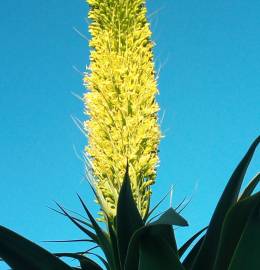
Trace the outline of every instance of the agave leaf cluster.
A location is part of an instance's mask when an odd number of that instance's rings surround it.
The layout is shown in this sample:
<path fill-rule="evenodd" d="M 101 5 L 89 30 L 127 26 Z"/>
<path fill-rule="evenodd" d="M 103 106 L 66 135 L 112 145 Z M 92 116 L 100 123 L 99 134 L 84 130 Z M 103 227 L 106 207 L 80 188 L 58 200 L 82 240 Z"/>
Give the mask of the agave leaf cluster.
<path fill-rule="evenodd" d="M 90 7 L 89 17 L 92 21 L 89 28 L 92 35 L 90 65 L 84 79 L 88 91 L 84 97 L 86 112 L 90 119 L 83 124 L 88 134 L 89 144 L 86 150 L 86 157 L 90 160 L 94 178 L 92 185 L 95 196 L 102 209 L 103 223 L 99 223 L 91 213 L 80 196 L 78 197 L 85 212 L 85 217 L 77 217 L 57 203 L 58 212 L 65 216 L 80 230 L 87 236 L 83 239 L 67 241 L 82 241 L 92 245 L 89 249 L 79 252 L 51 253 L 20 235 L 0 225 L 0 257 L 14 270 L 138 270 L 240 270 L 245 269 L 260 270 L 259 254 L 260 248 L 260 192 L 253 193 L 260 180 L 259 173 L 241 193 L 240 191 L 245 174 L 256 148 L 260 141 L 260 136 L 255 140 L 229 180 L 209 223 L 179 247 L 176 242 L 173 226 L 188 226 L 188 222 L 172 207 L 155 219 L 152 215 L 160 203 L 150 210 L 151 184 L 155 181 L 158 158 L 158 146 L 160 135 L 157 116 L 158 106 L 155 100 L 157 89 L 153 61 L 151 34 L 146 16 L 145 0 L 88 0 Z M 76 259 L 80 265 L 74 267 L 63 261 L 64 257 Z M 95 252 L 95 248 L 101 249 L 102 255 Z"/>
<path fill-rule="evenodd" d="M 138 209 L 142 217 L 146 215 L 149 207 L 151 190 L 150 186 L 154 183 L 158 161 L 158 147 L 160 136 L 157 115 L 159 108 L 155 98 L 158 91 L 155 76 L 152 50 L 153 44 L 150 39 L 151 33 L 146 17 L 145 0 L 127 0 L 123 1 L 113 0 L 88 0 L 90 8 L 88 16 L 91 22 L 89 28 L 92 38 L 89 43 L 91 48 L 90 57 L 90 64 L 84 78 L 87 92 L 84 96 L 85 111 L 89 118 L 84 124 L 88 139 L 88 145 L 85 153 L 87 158 L 91 163 L 91 169 L 93 169 L 94 181 L 92 182 L 102 209 L 105 213 L 104 217 L 113 218 L 116 214 L 117 204 L 127 161 L 129 165 L 129 172 L 133 194 Z"/>
<path fill-rule="evenodd" d="M 0 255 L 14 270 L 55 270 L 81 269 L 86 270 L 157 270 L 161 269 L 170 270 L 195 270 L 199 269 L 216 270 L 240 270 L 245 269 L 256 270 L 260 269 L 259 251 L 260 247 L 260 192 L 253 193 L 260 180 L 260 173 L 256 176 L 240 194 L 241 185 L 248 166 L 255 150 L 260 141 L 260 136 L 253 143 L 246 154 L 233 173 L 219 201 L 209 224 L 194 235 L 182 246 L 178 248 L 176 243 L 174 231 L 172 226 L 188 226 L 187 221 L 177 212 L 171 208 L 166 211 L 155 221 L 151 222 L 151 219 L 141 217 L 132 193 L 128 169 L 126 171 L 120 192 L 114 224 L 108 222 L 106 229 L 102 228 L 91 214 L 80 196 L 79 198 L 86 214 L 86 219 L 80 219 L 72 215 L 59 204 L 60 212 L 67 217 L 82 231 L 86 234 L 87 238 L 82 240 L 98 246 L 103 252 L 103 256 L 95 254 L 92 249 L 78 253 L 60 253 L 52 254 L 28 240 L 4 227 L 0 227 Z M 79 261 L 79 267 L 71 267 L 59 259 L 62 257 L 70 257 Z M 90 258 L 94 254 L 99 260 L 101 264 Z M 188 250 L 194 241 L 201 237 L 192 248 Z M 151 209 L 150 214 L 155 210 Z"/>

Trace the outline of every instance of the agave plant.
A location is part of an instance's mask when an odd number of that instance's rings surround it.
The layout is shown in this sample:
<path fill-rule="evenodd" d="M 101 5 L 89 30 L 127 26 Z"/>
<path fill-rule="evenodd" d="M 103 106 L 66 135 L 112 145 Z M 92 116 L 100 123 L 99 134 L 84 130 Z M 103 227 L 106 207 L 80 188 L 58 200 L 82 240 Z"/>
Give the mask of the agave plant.
<path fill-rule="evenodd" d="M 52 254 L 26 239 L 4 227 L 0 227 L 0 255 L 13 269 L 20 270 L 30 269 L 39 270 L 67 270 L 71 269 L 94 270 L 157 270 L 161 269 L 172 270 L 194 270 L 198 269 L 217 270 L 240 270 L 245 269 L 256 270 L 260 269 L 259 251 L 260 247 L 260 192 L 253 194 L 255 188 L 260 180 L 259 172 L 255 177 L 240 194 L 240 189 L 248 166 L 255 150 L 260 141 L 260 136 L 253 143 L 244 157 L 235 170 L 227 184 L 208 225 L 190 238 L 183 246 L 178 248 L 176 242 L 172 225 L 179 226 L 188 226 L 187 221 L 171 208 L 166 211 L 155 221 L 151 222 L 150 216 L 158 206 L 158 204 L 150 211 L 146 218 L 142 218 L 136 205 L 131 188 L 128 170 L 127 168 L 119 196 L 114 227 L 108 221 L 106 230 L 102 228 L 88 210 L 80 196 L 79 198 L 86 213 L 86 219 L 80 219 L 71 215 L 59 204 L 60 212 L 66 216 L 81 230 L 87 235 L 86 241 L 94 243 L 102 249 L 104 256 L 97 255 L 104 268 L 88 256 L 94 255 L 93 251 L 78 253 L 60 253 Z M 72 268 L 57 257 L 69 257 L 77 259 L 81 267 Z M 188 252 L 188 247 L 204 232 L 206 232 Z"/>
<path fill-rule="evenodd" d="M 260 179 L 259 173 L 240 195 L 240 190 L 245 173 L 256 148 L 260 141 L 260 136 L 255 140 L 231 177 L 221 197 L 209 224 L 194 235 L 181 247 L 177 246 L 173 226 L 188 226 L 187 222 L 175 209 L 170 208 L 157 218 L 152 217 L 160 202 L 154 208 L 150 209 L 151 186 L 155 180 L 158 161 L 158 146 L 160 134 L 157 118 L 158 106 L 155 100 L 157 89 L 153 61 L 151 35 L 146 17 L 145 0 L 89 0 L 90 8 L 89 18 L 91 19 L 90 30 L 92 37 L 90 44 L 92 48 L 90 65 L 84 79 L 88 91 L 84 98 L 89 119 L 84 125 L 88 135 L 89 143 L 85 153 L 90 165 L 93 177 L 90 182 L 97 200 L 101 207 L 103 223 L 99 223 L 90 212 L 80 195 L 79 199 L 86 214 L 85 219 L 73 215 L 59 204 L 57 211 L 65 216 L 82 231 L 86 234 L 85 242 L 101 249 L 104 254 L 95 253 L 92 248 L 78 253 L 69 252 L 52 254 L 41 247 L 5 227 L 0 226 L 0 257 L 15 270 L 70 270 L 74 269 L 91 270 L 205 270 L 236 270 L 245 269 L 256 270 L 260 269 L 260 261 L 258 257 L 260 249 L 260 192 L 252 194 Z M 65 257 L 75 258 L 79 263 L 79 267 L 72 267 L 60 259 Z M 191 245 L 199 236 L 200 238 L 192 248 Z M 93 260 L 93 256 L 97 256 L 97 260 Z"/>

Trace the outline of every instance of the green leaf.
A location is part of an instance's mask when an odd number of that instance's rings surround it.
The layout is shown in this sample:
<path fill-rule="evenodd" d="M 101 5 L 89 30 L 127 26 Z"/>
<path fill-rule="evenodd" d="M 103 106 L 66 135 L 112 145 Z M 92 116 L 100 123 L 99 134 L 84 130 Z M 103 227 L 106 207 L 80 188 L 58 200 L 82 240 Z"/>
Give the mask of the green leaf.
<path fill-rule="evenodd" d="M 239 198 L 239 200 L 242 200 L 246 198 L 251 195 L 260 181 L 260 173 L 258 173 L 250 182 L 243 192 Z"/>
<path fill-rule="evenodd" d="M 23 237 L 16 233 L 0 225 L 0 257 L 11 267 L 16 270 L 69 270 L 73 269 L 56 257 L 41 247 Z"/>
<path fill-rule="evenodd" d="M 131 238 L 128 248 L 124 268 L 122 269 L 127 270 L 138 270 L 139 260 L 139 244 L 141 236 L 143 235 L 148 228 L 148 226 L 145 226 L 136 231 Z"/>
<path fill-rule="evenodd" d="M 196 239 L 197 237 L 201 235 L 201 233 L 205 231 L 208 227 L 209 226 L 205 227 L 192 236 L 189 240 L 186 241 L 183 245 L 178 251 L 179 256 L 181 257 L 186 251 L 190 246 Z"/>
<path fill-rule="evenodd" d="M 175 238 L 174 231 L 171 225 L 165 224 L 156 224 L 154 225 L 149 225 L 148 227 L 148 231 L 150 235 L 162 239 L 173 249 L 176 254 L 178 254 L 177 249 L 176 239 Z"/>
<path fill-rule="evenodd" d="M 146 233 L 142 237 L 140 243 L 140 251 L 139 266 L 138 270 L 156 270 L 160 269 L 167 270 L 184 270 L 184 269 L 180 262 L 176 253 L 170 246 L 167 242 L 159 238 Z"/>
<path fill-rule="evenodd" d="M 71 216 L 74 220 L 79 222 L 80 223 L 85 225 L 91 228 L 92 229 L 93 229 L 92 225 L 90 223 L 78 218 L 74 216 L 70 215 L 70 218 Z M 47 207 L 50 209 L 56 212 L 57 213 L 58 213 L 64 216 L 68 216 L 66 214 L 61 211 L 55 209 L 50 207 Z M 72 210 L 68 210 L 64 208 L 63 209 L 67 211 L 68 214 L 68 211 L 72 212 L 70 211 Z M 55 203 L 57 204 L 56 201 Z"/>
<path fill-rule="evenodd" d="M 219 201 L 212 217 L 204 240 L 193 267 L 193 270 L 199 270 L 203 269 L 212 270 L 217 251 L 223 221 L 227 212 L 234 204 L 237 201 L 242 182 L 245 174 L 256 148 L 260 141 L 260 135 L 252 144 L 244 157 L 235 170 L 230 179 Z"/>
<path fill-rule="evenodd" d="M 124 270 L 136 270 L 138 269 L 139 261 L 139 249 L 142 238 L 143 235 L 148 234 L 152 237 L 158 238 L 164 241 L 171 249 L 171 250 L 175 252 L 175 256 L 178 257 L 177 254 L 177 249 L 176 242 L 172 226 L 168 225 L 164 225 L 159 224 L 155 225 L 148 225 L 142 228 L 135 232 L 131 239 L 128 249 L 126 259 L 125 266 Z"/>
<path fill-rule="evenodd" d="M 73 239 L 69 240 L 46 240 L 41 242 L 50 243 L 65 243 L 80 242 L 86 242 L 95 243 L 93 240 L 89 239 Z"/>
<path fill-rule="evenodd" d="M 259 202 L 250 216 L 243 233 L 241 238 L 239 242 L 234 255 L 232 259 L 230 267 L 227 269 L 232 270 L 246 269 L 255 270 L 260 270 L 260 261 L 259 257 L 260 253 L 259 254 L 260 248 L 260 204 Z"/>
<path fill-rule="evenodd" d="M 94 230 L 95 230 L 97 238 L 98 238 L 98 243 L 101 248 L 103 251 L 110 266 L 113 267 L 114 265 L 114 257 L 112 245 L 109 237 L 106 232 L 104 232 L 93 217 L 90 212 L 87 208 L 85 204 L 79 195 L 78 196 L 78 197 L 85 211 L 89 218 Z"/>
<path fill-rule="evenodd" d="M 172 208 L 170 208 L 165 212 L 163 213 L 157 221 L 150 223 L 153 224 L 162 224 L 169 225 L 184 226 L 188 226 L 188 222 L 179 214 Z"/>
<path fill-rule="evenodd" d="M 214 270 L 223 269 L 228 269 L 230 262 L 237 247 L 237 245 L 241 246 L 240 240 L 249 218 L 252 213 L 255 209 L 260 203 L 260 191 L 258 193 L 246 199 L 239 202 L 232 207 L 228 213 L 224 221 L 223 228 L 221 234 L 220 242 L 216 259 L 215 266 Z M 258 247 L 258 252 L 260 249 L 260 242 L 255 242 Z M 251 244 L 253 246 L 248 249 L 248 252 L 252 252 L 251 251 L 255 245 Z M 242 269 L 253 269 L 251 268 L 239 268 Z M 242 257 L 247 256 L 246 252 Z M 257 234 L 255 239 L 257 241 Z M 260 231 L 260 225 L 258 229 Z"/>
<path fill-rule="evenodd" d="M 80 263 L 81 269 L 84 270 L 102 270 L 102 269 L 97 263 L 83 255 L 75 253 L 60 253 L 56 255 L 60 257 L 67 257 L 77 259 Z"/>
<path fill-rule="evenodd" d="M 107 223 L 109 235 L 110 237 L 111 243 L 113 250 L 114 257 L 114 261 L 116 268 L 116 269 L 120 269 L 120 263 L 118 249 L 117 236 L 111 223 L 108 221 Z"/>
<path fill-rule="evenodd" d="M 90 237 L 95 243 L 99 244 L 98 242 L 98 238 L 96 234 L 95 234 L 91 231 L 82 226 L 76 219 L 69 214 L 68 213 L 62 206 L 57 203 L 56 203 L 57 205 L 65 215 L 66 216 L 82 231 Z"/>
<path fill-rule="evenodd" d="M 200 239 L 193 247 L 183 261 L 183 265 L 186 270 L 191 270 L 197 255 L 200 249 L 205 237 L 205 234 L 204 236 L 200 238 Z"/>
<path fill-rule="evenodd" d="M 128 164 L 126 170 L 126 171 L 120 192 L 118 202 L 117 209 L 116 226 L 118 241 L 119 256 L 122 269 L 124 265 L 128 247 L 131 238 L 135 231 L 136 231 L 145 225 L 141 217 L 134 200 L 131 189 L 130 180 L 128 172 Z"/>

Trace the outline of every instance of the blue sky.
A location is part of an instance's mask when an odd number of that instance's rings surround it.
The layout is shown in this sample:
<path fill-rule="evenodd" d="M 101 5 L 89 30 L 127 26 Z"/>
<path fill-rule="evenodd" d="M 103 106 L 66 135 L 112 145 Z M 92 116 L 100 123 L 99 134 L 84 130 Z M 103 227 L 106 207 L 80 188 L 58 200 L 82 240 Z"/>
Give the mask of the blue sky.
<path fill-rule="evenodd" d="M 200 1 L 148 1 L 148 8 L 152 25 L 156 66 L 159 73 L 159 101 L 161 109 L 160 116 L 162 131 L 165 136 L 160 145 L 160 164 L 157 182 L 154 187 L 153 202 L 157 201 L 174 185 L 173 202 L 175 207 L 185 196 L 192 197 L 192 201 L 182 213 L 190 223 L 190 228 L 176 230 L 178 240 L 181 244 L 187 237 L 207 223 L 226 182 L 252 140 L 260 133 L 260 2 L 255 0 L 247 1 L 238 0 Z M 67 220 L 49 210 L 47 206 L 54 207 L 54 199 L 69 208 L 80 211 L 80 206 L 76 197 L 76 192 L 80 193 L 94 213 L 97 209 L 93 201 L 93 196 L 83 177 L 85 168 L 75 152 L 80 156 L 87 141 L 71 120 L 71 116 L 84 120 L 82 103 L 72 93 L 82 96 L 85 90 L 82 84 L 82 73 L 89 60 L 89 50 L 87 42 L 73 28 L 77 29 L 88 38 L 87 24 L 85 20 L 88 8 L 84 1 L 31 0 L 27 1 L 6 1 L 1 4 L 0 15 L 1 34 L 0 53 L 0 121 L 1 125 L 0 140 L 1 157 L 0 168 L 0 208 L 1 224 L 14 230 L 53 251 L 74 250 L 82 249 L 74 245 L 40 243 L 41 240 L 78 238 L 83 236 Z M 259 170 L 260 158 L 258 149 L 246 177 L 246 182 Z M 169 199 L 163 206 L 169 207 Z M 80 72 L 74 71 L 74 65 Z"/>

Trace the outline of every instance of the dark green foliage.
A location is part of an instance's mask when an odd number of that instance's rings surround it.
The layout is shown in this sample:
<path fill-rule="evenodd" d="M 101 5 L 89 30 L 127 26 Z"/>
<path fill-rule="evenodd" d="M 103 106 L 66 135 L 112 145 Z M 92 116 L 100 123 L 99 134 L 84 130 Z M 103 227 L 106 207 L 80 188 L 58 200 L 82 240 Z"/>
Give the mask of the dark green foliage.
<path fill-rule="evenodd" d="M 75 259 L 79 261 L 82 270 L 102 270 L 102 269 L 97 263 L 83 255 L 74 253 L 57 253 L 56 256 L 61 257 L 67 257 Z M 109 269 L 108 267 L 107 269 Z"/>
<path fill-rule="evenodd" d="M 232 207 L 226 216 L 222 229 L 218 250 L 217 257 L 215 263 L 215 269 L 227 269 L 231 262 L 236 252 L 236 248 L 240 245 L 241 238 L 248 231 L 247 227 L 249 222 L 251 225 L 251 217 L 255 211 L 259 211 L 260 201 L 260 193 L 257 194 L 239 202 Z M 250 254 L 256 245 L 258 245 L 258 252 L 260 251 L 259 242 L 253 241 L 249 247 Z M 253 223 L 259 223 L 256 216 L 256 222 Z M 255 241 L 257 238 L 257 231 L 255 237 Z M 260 233 L 260 229 L 258 233 Z"/>
<path fill-rule="evenodd" d="M 104 258 L 90 250 L 80 253 L 57 253 L 53 255 L 30 241 L 3 227 L 0 227 L 0 255 L 14 270 L 67 270 L 71 269 L 92 270 L 99 270 L 104 269 L 89 256 L 94 254 L 107 270 L 233 270 L 260 270 L 260 192 L 253 194 L 255 189 L 259 182 L 260 178 L 259 174 L 251 181 L 239 197 L 240 189 L 248 166 L 255 150 L 260 140 L 259 136 L 253 143 L 244 157 L 232 175 L 217 205 L 209 225 L 192 236 L 183 246 L 178 249 L 172 225 L 179 226 L 188 226 L 187 221 L 172 208 L 168 209 L 155 221 L 149 222 L 148 218 L 158 206 L 160 202 L 142 219 L 138 211 L 132 194 L 128 170 L 126 172 L 119 196 L 117 211 L 117 215 L 114 221 L 107 219 L 107 230 L 102 229 L 85 205 L 80 196 L 79 199 L 86 213 L 86 219 L 80 219 L 70 215 L 68 211 L 59 205 L 59 212 L 71 220 L 88 237 L 83 240 L 101 248 L 104 254 Z M 81 267 L 72 268 L 56 257 L 68 257 L 76 259 Z M 205 234 L 192 248 L 191 245 L 205 230 Z M 180 257 L 184 258 L 181 263 Z"/>
<path fill-rule="evenodd" d="M 14 232 L 0 225 L 0 255 L 3 260 L 11 267 L 16 270 L 69 270 L 73 269 L 67 265 L 59 259 L 47 251 L 35 244 Z"/>
<path fill-rule="evenodd" d="M 251 195 L 260 181 L 260 173 L 258 173 L 250 182 L 243 192 L 239 198 L 239 200 L 242 200 L 246 198 Z"/>
<path fill-rule="evenodd" d="M 124 265 L 128 247 L 130 240 L 134 233 L 134 232 L 144 226 L 144 223 L 141 217 L 137 208 L 132 194 L 129 176 L 128 171 L 128 164 L 127 167 L 123 183 L 120 192 L 118 202 L 117 212 L 116 227 L 119 255 L 122 269 Z"/>
<path fill-rule="evenodd" d="M 155 235 L 151 233 L 145 233 L 140 240 L 140 245 L 139 247 L 140 257 L 138 270 L 157 270 L 161 269 L 168 270 L 185 270 L 180 262 L 175 249 L 172 248 L 166 240 Z"/>
<path fill-rule="evenodd" d="M 230 270 L 245 269 L 260 269 L 260 257 L 259 259 L 260 250 L 259 246 L 260 240 L 260 207 L 259 203 L 252 212 L 249 217 L 246 225 L 244 229 L 239 242 L 232 258 L 230 265 Z"/>
<path fill-rule="evenodd" d="M 181 257 L 186 251 L 195 240 L 209 227 L 206 227 L 202 229 L 191 237 L 190 239 L 186 241 L 183 245 L 178 251 L 178 255 Z"/>
<path fill-rule="evenodd" d="M 257 146 L 259 144 L 260 138 L 258 137 L 253 143 L 244 157 L 235 170 L 230 179 L 218 203 L 214 213 L 212 217 L 204 240 L 200 249 L 200 251 L 195 261 L 192 270 L 198 270 L 205 269 L 209 270 L 213 269 L 214 262 L 219 242 L 220 235 L 223 223 L 225 216 L 230 208 L 236 203 L 240 190 L 245 173 L 254 153 Z"/>
<path fill-rule="evenodd" d="M 192 269 L 193 262 L 194 262 L 196 257 L 198 254 L 202 244 L 205 237 L 204 235 L 203 237 L 201 237 L 199 241 L 195 244 L 189 253 L 188 253 L 183 262 L 183 267 L 184 265 L 185 269 L 190 269 L 188 270 Z"/>
<path fill-rule="evenodd" d="M 230 208 L 236 203 L 239 195 L 240 190 L 246 171 L 254 153 L 256 148 L 260 140 L 259 136 L 252 144 L 246 154 L 233 173 L 218 203 L 210 222 L 206 235 L 194 262 L 192 269 L 197 270 L 205 269 L 210 270 L 214 269 L 214 264 L 219 243 L 222 226 L 225 217 Z"/>

